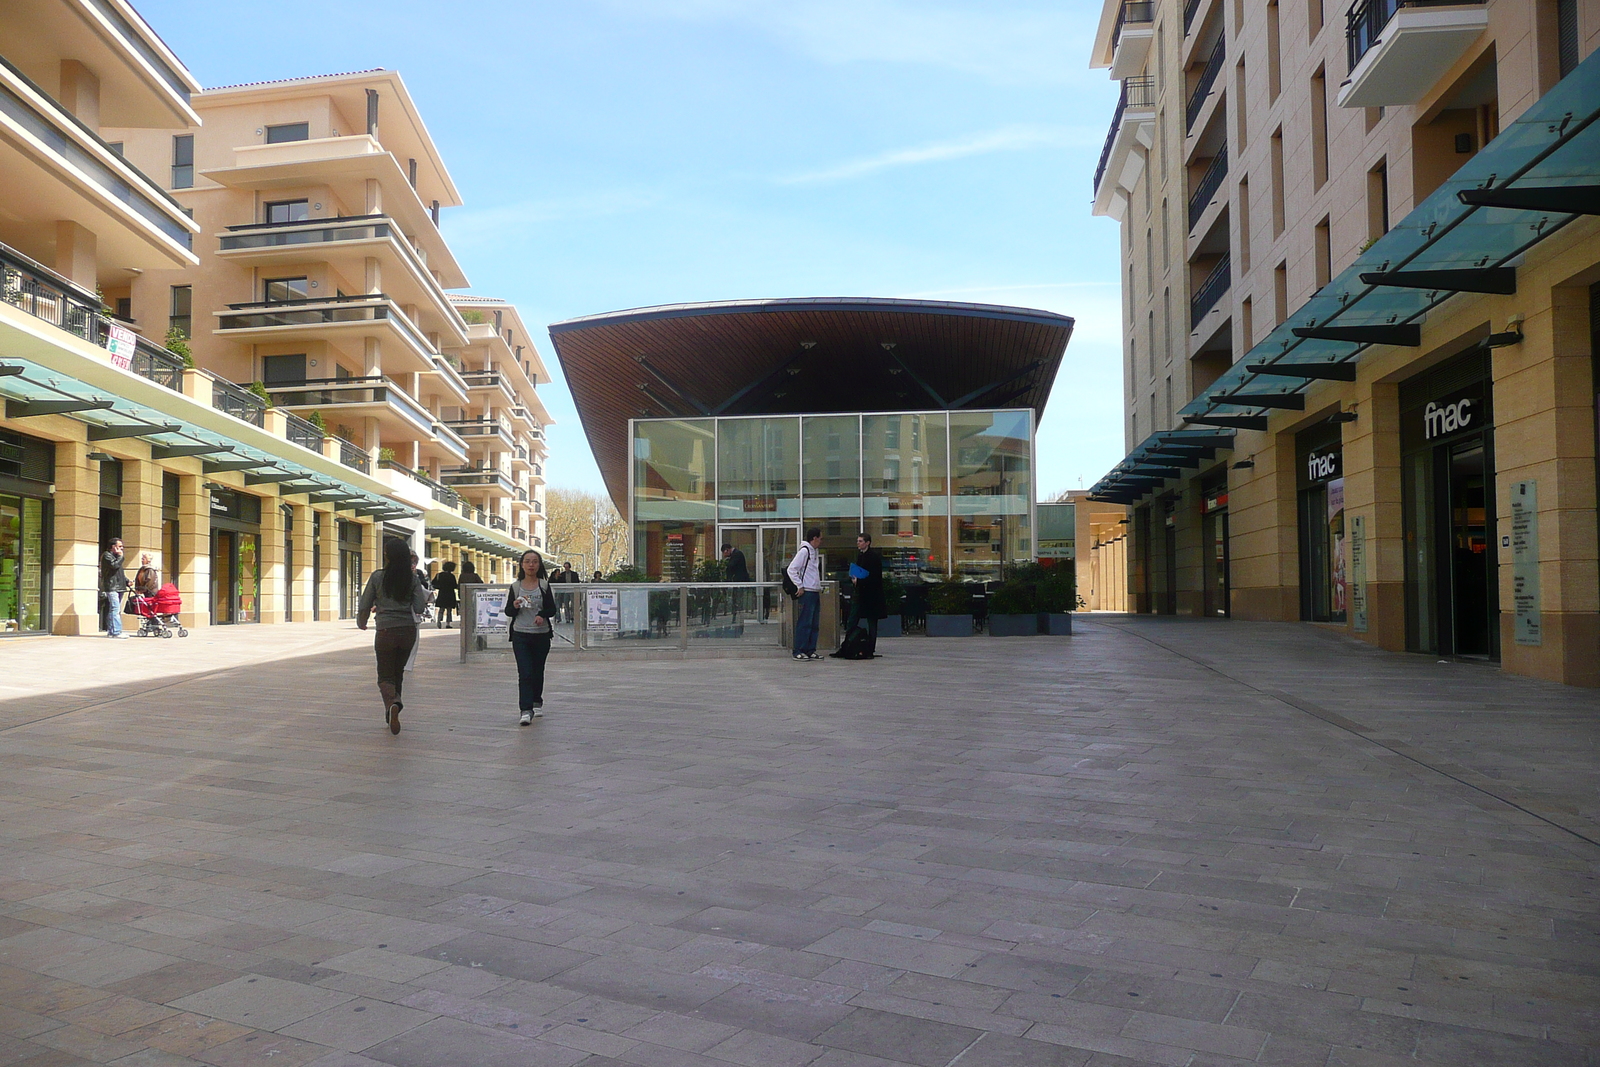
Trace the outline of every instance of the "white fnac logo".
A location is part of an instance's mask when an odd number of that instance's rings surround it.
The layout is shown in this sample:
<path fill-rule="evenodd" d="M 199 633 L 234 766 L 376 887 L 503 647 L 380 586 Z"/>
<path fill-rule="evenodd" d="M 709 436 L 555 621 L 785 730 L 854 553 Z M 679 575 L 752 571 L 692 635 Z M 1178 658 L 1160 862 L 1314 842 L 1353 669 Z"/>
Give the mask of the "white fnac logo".
<path fill-rule="evenodd" d="M 1424 410 L 1425 440 L 1452 433 L 1465 428 L 1472 420 L 1472 399 L 1463 399 L 1454 403 L 1441 406 L 1435 402 L 1429 402 Z"/>
<path fill-rule="evenodd" d="M 1330 478 L 1338 473 L 1338 456 L 1335 452 L 1324 454 L 1313 454 L 1308 457 L 1308 480 L 1315 481 Z"/>

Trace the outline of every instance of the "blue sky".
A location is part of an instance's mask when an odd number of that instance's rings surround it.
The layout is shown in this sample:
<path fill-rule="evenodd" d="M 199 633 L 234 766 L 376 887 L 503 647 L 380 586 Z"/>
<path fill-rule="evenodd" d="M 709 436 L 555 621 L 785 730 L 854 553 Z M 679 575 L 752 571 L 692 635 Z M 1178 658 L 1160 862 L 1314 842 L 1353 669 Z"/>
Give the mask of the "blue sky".
<path fill-rule="evenodd" d="M 1080 0 L 577 0 L 462 4 L 279 0 L 268 8 L 225 0 L 134 0 L 205 86 L 386 66 L 401 71 L 466 202 L 446 213 L 443 228 L 476 290 L 516 302 L 558 380 L 541 392 L 558 425 L 551 430 L 551 484 L 601 491 L 601 483 L 543 326 L 575 316 L 659 303 L 776 296 L 922 297 L 1020 305 L 1073 314 L 1078 324 L 1039 433 L 1040 494 L 1090 484 L 1122 455 L 1117 228 L 1089 214 L 1091 177 L 1115 101 L 1115 84 L 1085 66 L 1100 6 Z"/>

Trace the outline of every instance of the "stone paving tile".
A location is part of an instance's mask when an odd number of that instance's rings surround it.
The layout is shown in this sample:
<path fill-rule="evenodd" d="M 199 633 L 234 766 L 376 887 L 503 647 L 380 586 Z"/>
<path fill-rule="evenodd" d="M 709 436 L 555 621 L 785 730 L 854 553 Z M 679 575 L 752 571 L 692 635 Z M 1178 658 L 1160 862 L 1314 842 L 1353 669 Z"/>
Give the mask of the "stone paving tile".
<path fill-rule="evenodd" d="M 36 682 L 36 695 L 0 706 L 0 1062 L 393 1067 L 458 1063 L 662 1067 L 1039 1067 L 1600 1064 L 1600 923 L 1594 909 L 1600 835 L 1600 697 L 1479 669 L 1351 647 L 1313 628 L 1085 616 L 1075 637 L 1028 642 L 891 640 L 873 665 L 754 660 L 685 663 L 553 662 L 549 714 L 535 729 L 516 730 L 502 708 L 509 664 L 456 665 L 450 632 L 426 634 L 405 734 L 393 739 L 370 713 L 370 647 L 346 623 L 209 631 L 170 648 L 49 638 L 0 646 Z M 269 713 L 239 716 L 240 693 Z M 128 679 L 83 689 L 82 677 Z"/>

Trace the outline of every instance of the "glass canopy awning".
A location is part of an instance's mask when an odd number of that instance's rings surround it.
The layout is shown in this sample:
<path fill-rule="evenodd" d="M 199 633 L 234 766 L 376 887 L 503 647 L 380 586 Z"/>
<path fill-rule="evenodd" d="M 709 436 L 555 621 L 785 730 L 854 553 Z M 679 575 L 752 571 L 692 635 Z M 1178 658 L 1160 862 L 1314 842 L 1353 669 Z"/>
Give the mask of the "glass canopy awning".
<path fill-rule="evenodd" d="M 197 457 L 202 461 L 204 475 L 241 471 L 247 487 L 274 483 L 283 496 L 303 495 L 312 503 L 333 503 L 337 509 L 384 520 L 416 519 L 421 512 L 332 476 L 274 454 L 267 453 L 155 409 L 115 396 L 70 376 L 23 358 L 8 356 L 0 360 L 0 397 L 4 397 L 8 419 L 14 420 L 46 414 L 66 415 L 87 426 L 89 443 L 135 437 L 151 445 L 154 458 Z"/>
<path fill-rule="evenodd" d="M 1177 414 L 1192 428 L 1266 430 L 1272 410 L 1303 410 L 1305 390 L 1317 380 L 1355 380 L 1355 364 L 1374 345 L 1417 345 L 1427 313 L 1459 292 L 1514 293 L 1520 260 L 1529 250 L 1582 215 L 1600 212 L 1600 54 L 1596 52 L 1514 121 L 1426 199 Z M 1091 489 L 1091 499 L 1130 504 L 1162 486 L 1149 475 L 1148 453 L 1179 430 L 1150 435 Z"/>

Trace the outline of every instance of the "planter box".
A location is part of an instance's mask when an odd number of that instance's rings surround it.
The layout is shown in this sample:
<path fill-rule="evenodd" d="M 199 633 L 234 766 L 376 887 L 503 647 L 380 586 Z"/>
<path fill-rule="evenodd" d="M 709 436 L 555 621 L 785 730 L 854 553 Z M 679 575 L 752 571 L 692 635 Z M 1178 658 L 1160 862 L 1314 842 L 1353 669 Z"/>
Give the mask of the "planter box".
<path fill-rule="evenodd" d="M 973 635 L 973 618 L 972 614 L 946 615 L 929 613 L 926 617 L 926 635 L 930 637 L 964 637 Z"/>
<path fill-rule="evenodd" d="M 1072 636 L 1072 613 L 1048 613 L 1042 612 L 1038 614 L 1039 633 L 1054 636 Z"/>
<path fill-rule="evenodd" d="M 893 614 L 879 621 L 878 637 L 882 638 L 889 637 L 899 637 L 903 635 L 903 626 L 901 614 Z"/>
<path fill-rule="evenodd" d="M 988 621 L 988 630 L 993 637 L 1035 636 L 1041 633 L 1040 615 L 1036 613 L 1026 614 L 990 614 Z"/>

